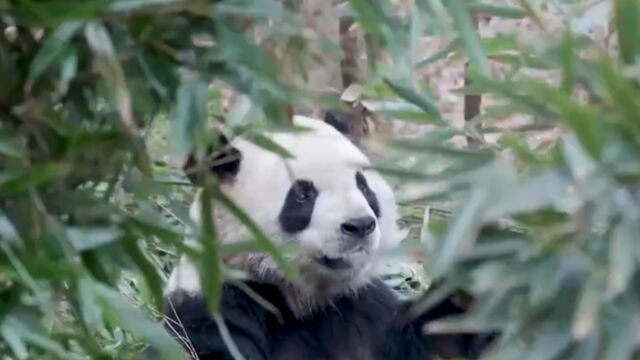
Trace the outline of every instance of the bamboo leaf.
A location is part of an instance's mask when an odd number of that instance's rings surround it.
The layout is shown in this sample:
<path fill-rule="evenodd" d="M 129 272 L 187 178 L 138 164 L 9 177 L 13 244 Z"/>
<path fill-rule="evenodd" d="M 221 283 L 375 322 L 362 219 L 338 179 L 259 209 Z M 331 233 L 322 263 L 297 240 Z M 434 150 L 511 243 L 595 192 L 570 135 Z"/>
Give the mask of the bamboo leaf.
<path fill-rule="evenodd" d="M 29 315 L 26 311 L 15 311 L 5 315 L 0 326 L 0 331 L 6 339 L 7 335 L 11 342 L 14 350 L 18 356 L 24 356 L 26 352 L 25 343 L 30 343 L 61 358 L 70 359 L 79 359 L 79 357 L 73 355 L 67 351 L 59 344 L 47 335 L 45 330 L 37 321 L 34 317 Z M 26 359 L 29 357 L 23 357 Z"/>
<path fill-rule="evenodd" d="M 460 38 L 469 56 L 472 65 L 481 75 L 489 77 L 491 74 L 491 68 L 485 53 L 479 36 L 475 28 L 474 23 L 469 12 L 468 4 L 461 0 L 447 0 L 445 4 L 450 13 L 453 18 L 455 26 L 460 34 Z"/>
<path fill-rule="evenodd" d="M 114 0 L 109 5 L 109 10 L 116 12 L 134 11 L 143 9 L 151 7 L 165 8 L 169 8 L 173 5 L 181 5 L 182 1 L 178 0 Z"/>
<path fill-rule="evenodd" d="M 620 119 L 622 123 L 636 138 L 640 138 L 640 122 L 637 121 L 637 115 L 640 110 L 640 101 L 638 101 L 638 91 L 631 81 L 623 76 L 613 66 L 610 61 L 603 59 L 599 61 L 597 69 L 598 69 L 611 100 L 614 103 L 619 107 L 623 115 Z"/>
<path fill-rule="evenodd" d="M 443 49 L 428 57 L 422 60 L 418 61 L 414 66 L 418 69 L 424 67 L 446 58 L 455 53 L 460 47 L 460 43 L 459 39 L 454 39 L 446 45 Z"/>
<path fill-rule="evenodd" d="M 97 300 L 95 296 L 94 284 L 88 277 L 83 277 L 78 280 L 77 286 L 78 290 L 79 300 L 83 321 L 90 330 L 97 333 L 104 325 L 101 309 L 96 302 Z"/>
<path fill-rule="evenodd" d="M 151 294 L 154 301 L 155 308 L 159 310 L 163 309 L 163 283 L 154 265 L 140 247 L 137 243 L 137 239 L 130 234 L 127 234 L 124 239 L 123 244 L 126 252 L 143 275 L 144 279 L 151 291 Z"/>
<path fill-rule="evenodd" d="M 222 264 L 219 249 L 220 244 L 217 239 L 217 235 L 213 213 L 212 201 L 214 194 L 218 195 L 218 191 L 214 192 L 213 184 L 209 183 L 204 189 L 200 197 L 200 204 L 202 211 L 201 222 L 200 243 L 203 249 L 202 255 L 199 260 L 199 272 L 207 275 L 200 277 L 205 294 L 207 295 L 207 303 L 212 314 L 216 314 L 219 312 L 223 278 L 222 273 Z"/>
<path fill-rule="evenodd" d="M 230 334 L 229 330 L 224 321 L 223 317 L 219 314 L 215 314 L 214 317 L 216 323 L 224 343 L 229 351 L 234 360 L 245 360 L 238 348 Z"/>
<path fill-rule="evenodd" d="M 160 359 L 172 360 L 185 359 L 189 359 L 181 346 L 169 336 L 159 323 L 154 322 L 146 316 L 138 309 L 121 297 L 121 295 L 107 287 L 100 284 L 95 284 L 94 288 L 95 294 L 109 319 L 113 324 L 128 330 L 135 336 L 145 341 L 158 351 Z"/>
<path fill-rule="evenodd" d="M 203 151 L 208 143 L 208 138 L 212 135 L 207 126 L 207 86 L 205 82 L 194 74 L 187 74 L 184 79 L 178 90 L 177 97 L 177 102 L 175 110 L 175 121 L 172 122 L 172 134 L 171 141 L 173 152 L 179 159 L 184 159 L 188 153 L 193 149 Z"/>
<path fill-rule="evenodd" d="M 640 229 L 640 225 L 637 219 L 627 216 L 622 221 L 614 230 L 609 246 L 609 270 L 608 289 L 607 294 L 612 297 L 624 292 L 632 278 L 637 265 L 637 260 L 635 254 L 636 245 L 633 239 Z"/>
<path fill-rule="evenodd" d="M 61 24 L 51 35 L 47 37 L 43 44 L 39 49 L 30 64 L 26 87 L 28 89 L 32 87 L 34 82 L 38 80 L 50 66 L 64 51 L 70 40 L 80 29 L 82 25 L 82 22 L 70 21 Z"/>
<path fill-rule="evenodd" d="M 605 329 L 609 339 L 603 352 L 603 356 L 609 360 L 624 360 L 632 358 L 635 346 L 633 334 L 635 334 L 636 325 L 634 325 L 633 319 L 626 315 L 635 307 L 635 301 L 630 299 L 629 295 L 623 297 L 611 314 L 608 325 Z"/>
<path fill-rule="evenodd" d="M 430 20 L 429 24 L 432 28 L 432 32 L 436 34 L 446 34 L 451 32 L 451 28 L 446 20 L 446 10 L 441 0 L 417 0 L 416 3 L 417 8 L 427 14 Z"/>
<path fill-rule="evenodd" d="M 434 265 L 434 272 L 437 274 L 444 274 L 454 263 L 457 256 L 464 252 L 469 250 L 474 240 L 474 236 L 483 220 L 484 215 L 483 210 L 486 206 L 490 198 L 488 193 L 481 189 L 477 189 L 471 196 L 466 206 L 453 220 L 450 224 L 446 235 L 443 240 L 437 253 L 436 263 Z"/>
<path fill-rule="evenodd" d="M 578 340 L 582 340 L 593 332 L 596 327 L 597 327 L 600 316 L 600 307 L 605 288 L 605 278 L 597 273 L 594 273 L 584 286 L 584 288 L 580 297 L 573 322 L 572 331 L 573 336 Z"/>
<path fill-rule="evenodd" d="M 295 157 L 285 148 L 266 136 L 259 134 L 254 134 L 248 138 L 252 143 L 268 151 L 278 155 L 286 159 L 291 159 Z"/>
<path fill-rule="evenodd" d="M 527 12 L 521 8 L 509 5 L 502 5 L 487 3 L 472 3 L 468 5 L 470 10 L 473 12 L 480 13 L 484 15 L 488 15 L 498 17 L 515 19 L 519 19 L 523 18 L 527 16 Z"/>
<path fill-rule="evenodd" d="M 448 157 L 461 159 L 466 158 L 481 161 L 487 161 L 493 159 L 494 155 L 491 151 L 485 150 L 474 150 L 470 149 L 456 148 L 446 144 L 435 144 L 420 140 L 409 139 L 407 140 L 398 140 L 391 142 L 394 146 L 400 149 L 422 152 Z"/>
<path fill-rule="evenodd" d="M 614 3 L 615 15 L 615 19 L 617 31 L 618 41 L 620 45 L 620 56 L 624 63 L 631 65 L 636 61 L 640 47 L 637 43 L 638 36 L 640 36 L 640 23 L 637 21 L 640 16 L 640 4 L 635 0 L 615 0 Z"/>
<path fill-rule="evenodd" d="M 216 199 L 236 217 L 240 221 L 246 226 L 255 237 L 257 241 L 261 243 L 267 253 L 271 255 L 280 268 L 289 278 L 295 279 L 299 276 L 296 268 L 285 258 L 281 250 L 263 231 L 258 224 L 256 224 L 246 212 L 235 204 L 226 194 L 220 192 L 216 194 Z"/>
<path fill-rule="evenodd" d="M 117 53 L 107 29 L 100 23 L 96 22 L 91 22 L 85 26 L 85 34 L 86 40 L 94 55 L 94 60 L 99 71 L 103 79 L 107 85 L 111 96 L 118 109 L 124 129 L 130 134 L 137 135 L 137 126 L 133 118 L 131 99 L 122 68 L 118 58 Z"/>
<path fill-rule="evenodd" d="M 423 93 L 413 89 L 407 85 L 401 84 L 385 78 L 385 83 L 399 96 L 422 109 L 425 113 L 434 117 L 439 122 L 444 124 L 445 122 L 441 119 L 439 111 L 436 104 L 430 97 Z"/>
<path fill-rule="evenodd" d="M 0 154 L 11 157 L 16 158 L 20 158 L 22 154 L 21 151 L 19 142 L 15 139 L 8 136 L 0 131 Z"/>
<path fill-rule="evenodd" d="M 77 251 L 84 251 L 97 248 L 114 242 L 118 240 L 122 234 L 120 230 L 115 228 L 109 227 L 67 227 L 65 231 L 67 238 Z"/>
<path fill-rule="evenodd" d="M 383 29 L 384 21 L 380 21 L 378 14 L 376 14 L 374 6 L 371 6 L 370 0 L 350 0 L 351 8 L 357 13 L 359 22 L 360 22 L 367 33 L 377 36 L 382 36 L 384 31 Z"/>
<path fill-rule="evenodd" d="M 7 194 L 13 194 L 22 192 L 32 188 L 41 186 L 47 183 L 63 177 L 69 174 L 72 169 L 70 165 L 65 163 L 42 163 L 20 171 L 6 173 L 0 176 L 0 193 Z"/>

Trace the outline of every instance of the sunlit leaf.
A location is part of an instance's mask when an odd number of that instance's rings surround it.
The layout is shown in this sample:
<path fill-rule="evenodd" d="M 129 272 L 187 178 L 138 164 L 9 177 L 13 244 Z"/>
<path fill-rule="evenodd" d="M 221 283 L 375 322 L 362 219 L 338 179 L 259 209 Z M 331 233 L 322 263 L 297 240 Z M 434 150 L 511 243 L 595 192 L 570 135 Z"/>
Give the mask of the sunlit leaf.
<path fill-rule="evenodd" d="M 120 229 L 112 228 L 102 228 L 98 227 L 94 228 L 88 227 L 68 227 L 65 232 L 68 239 L 75 248 L 76 250 L 81 251 L 98 248 L 98 247 L 106 245 L 118 240 L 121 235 Z"/>

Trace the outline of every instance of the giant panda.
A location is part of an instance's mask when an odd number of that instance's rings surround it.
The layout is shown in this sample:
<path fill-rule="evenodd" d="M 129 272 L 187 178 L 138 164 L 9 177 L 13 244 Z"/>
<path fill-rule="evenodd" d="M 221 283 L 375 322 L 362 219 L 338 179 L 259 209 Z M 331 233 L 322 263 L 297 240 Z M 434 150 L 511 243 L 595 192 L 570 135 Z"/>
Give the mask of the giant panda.
<path fill-rule="evenodd" d="M 237 348 L 246 360 L 336 360 L 357 359 L 386 360 L 424 360 L 457 357 L 477 358 L 493 335 L 476 334 L 424 335 L 423 325 L 430 320 L 464 312 L 465 308 L 450 297 L 416 319 L 405 316 L 410 303 L 401 300 L 375 273 L 376 253 L 382 249 L 396 245 L 399 240 L 396 203 L 392 189 L 378 173 L 369 169 L 370 162 L 361 149 L 335 127 L 336 123 L 303 116 L 294 116 L 293 125 L 306 128 L 304 132 L 272 132 L 266 136 L 290 152 L 294 158 L 284 158 L 241 138 L 235 138 L 216 159 L 231 159 L 215 162 L 207 169 L 218 178 L 223 191 L 250 215 L 274 241 L 297 246 L 292 259 L 300 270 L 298 280 L 291 280 L 284 276 L 272 258 L 262 253 L 246 253 L 227 260 L 247 273 L 250 278 L 240 286 L 235 283 L 223 284 L 220 313 Z M 209 313 L 196 268 L 186 257 L 181 259 L 171 273 L 166 291 L 165 325 L 198 360 L 233 359 L 215 321 Z M 220 242 L 231 243 L 246 240 L 250 233 L 222 207 L 215 205 L 213 212 Z M 189 213 L 196 223 L 201 221 L 200 201 L 195 200 Z M 184 167 L 193 183 L 198 184 L 192 159 Z M 256 294 L 276 308 L 277 313 L 259 303 Z"/>

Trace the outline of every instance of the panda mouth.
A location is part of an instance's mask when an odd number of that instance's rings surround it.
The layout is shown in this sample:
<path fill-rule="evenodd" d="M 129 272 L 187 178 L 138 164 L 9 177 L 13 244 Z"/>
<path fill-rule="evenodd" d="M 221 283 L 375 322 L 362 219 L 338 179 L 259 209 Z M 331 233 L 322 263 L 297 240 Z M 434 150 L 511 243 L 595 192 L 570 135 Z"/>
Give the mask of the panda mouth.
<path fill-rule="evenodd" d="M 326 267 L 333 270 L 342 270 L 346 269 L 351 268 L 351 262 L 342 257 L 336 257 L 322 256 L 319 258 L 319 262 Z"/>

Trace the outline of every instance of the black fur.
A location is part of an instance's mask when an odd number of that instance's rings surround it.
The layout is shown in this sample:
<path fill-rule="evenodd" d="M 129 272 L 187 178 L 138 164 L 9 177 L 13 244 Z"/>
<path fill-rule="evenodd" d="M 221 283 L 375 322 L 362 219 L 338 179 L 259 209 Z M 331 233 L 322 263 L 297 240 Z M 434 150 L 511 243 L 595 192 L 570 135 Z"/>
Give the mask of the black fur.
<path fill-rule="evenodd" d="M 356 176 L 356 182 L 357 186 L 364 196 L 375 215 L 379 218 L 381 217 L 381 211 L 379 203 L 376 194 L 370 188 L 363 174 L 357 171 Z"/>
<path fill-rule="evenodd" d="M 363 124 L 362 122 L 353 111 L 353 109 L 348 110 L 344 110 L 336 108 L 325 110 L 324 118 L 323 120 L 341 133 L 354 144 L 360 147 L 360 140 L 363 134 L 362 128 Z"/>
<path fill-rule="evenodd" d="M 337 360 L 358 359 L 381 360 L 431 360 L 441 356 L 448 358 L 459 356 L 475 357 L 488 344 L 483 336 L 461 334 L 442 336 L 423 336 L 422 325 L 431 320 L 465 311 L 448 299 L 414 321 L 405 324 L 399 320 L 408 306 L 397 299 L 391 289 L 377 279 L 354 296 L 345 295 L 334 299 L 333 304 L 301 320 L 294 318 L 277 288 L 273 285 L 251 282 L 247 283 L 253 290 L 271 302 L 282 313 L 280 317 L 265 309 L 242 290 L 232 285 L 224 285 L 221 310 L 230 333 L 246 360 Z M 209 315 L 204 299 L 199 295 L 191 296 L 181 292 L 172 294 L 166 312 L 172 333 L 178 329 L 178 337 L 187 338 L 201 360 L 232 359 L 214 321 Z"/>
<path fill-rule="evenodd" d="M 214 155 L 211 145 L 207 150 L 206 157 L 204 160 L 204 167 L 211 171 L 221 181 L 227 181 L 231 180 L 236 176 L 240 169 L 242 159 L 242 155 L 236 148 L 227 146 L 229 145 L 228 139 L 224 135 L 220 134 L 219 139 L 219 145 L 221 145 L 221 151 Z M 200 185 L 202 181 L 201 173 L 198 168 L 199 165 L 194 153 L 190 153 L 183 167 L 183 169 L 187 177 L 193 184 Z"/>
<path fill-rule="evenodd" d="M 318 192 L 312 182 L 307 180 L 296 180 L 286 195 L 284 203 L 279 215 L 279 220 L 281 228 L 286 232 L 291 233 L 295 233 L 303 230 L 307 228 L 311 220 Z"/>
<path fill-rule="evenodd" d="M 204 166 L 221 181 L 231 181 L 239 172 L 242 160 L 242 155 L 238 149 L 229 146 L 229 142 L 227 138 L 224 134 L 219 134 L 218 143 L 221 149 L 214 155 L 212 146 L 208 147 L 204 161 Z M 324 121 L 333 127 L 349 139 L 353 140 L 354 131 L 351 126 L 353 122 L 349 113 L 336 109 L 332 109 L 325 113 Z M 188 156 L 186 161 L 183 166 L 183 170 L 190 181 L 196 185 L 201 185 L 202 181 L 202 175 L 199 167 L 198 160 L 193 152 Z"/>
<path fill-rule="evenodd" d="M 332 126 L 341 133 L 349 137 L 353 132 L 351 129 L 352 117 L 348 112 L 337 109 L 332 109 L 325 112 L 324 121 Z"/>

